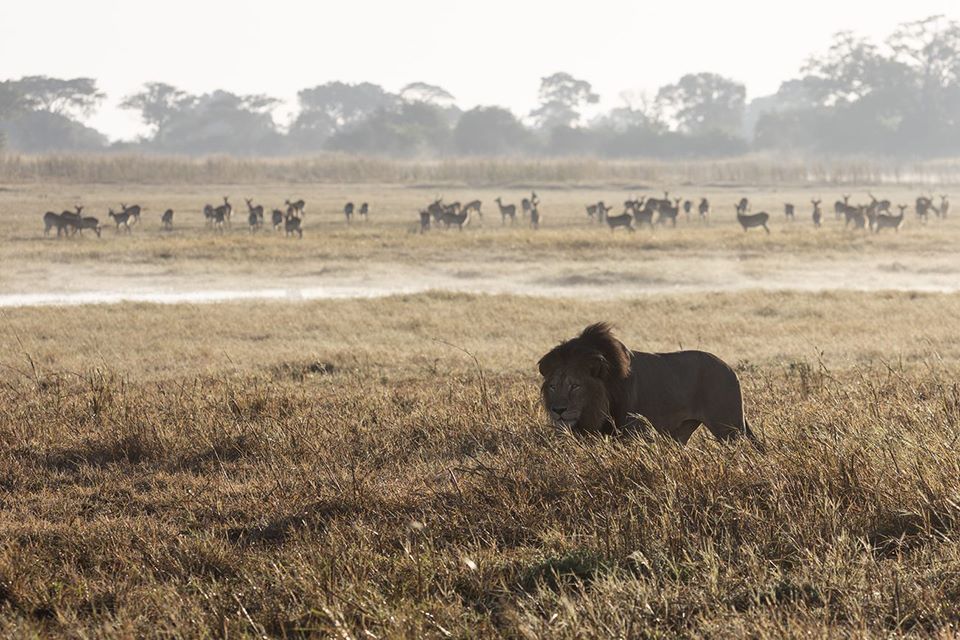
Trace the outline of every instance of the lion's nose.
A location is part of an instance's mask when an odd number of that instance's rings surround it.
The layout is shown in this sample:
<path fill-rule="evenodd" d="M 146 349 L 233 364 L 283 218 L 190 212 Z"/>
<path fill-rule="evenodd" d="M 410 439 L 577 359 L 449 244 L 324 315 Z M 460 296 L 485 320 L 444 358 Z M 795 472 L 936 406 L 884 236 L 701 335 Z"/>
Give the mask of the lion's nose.
<path fill-rule="evenodd" d="M 566 407 L 552 407 L 551 409 L 553 413 L 559 416 L 561 416 L 565 413 L 566 409 Z"/>

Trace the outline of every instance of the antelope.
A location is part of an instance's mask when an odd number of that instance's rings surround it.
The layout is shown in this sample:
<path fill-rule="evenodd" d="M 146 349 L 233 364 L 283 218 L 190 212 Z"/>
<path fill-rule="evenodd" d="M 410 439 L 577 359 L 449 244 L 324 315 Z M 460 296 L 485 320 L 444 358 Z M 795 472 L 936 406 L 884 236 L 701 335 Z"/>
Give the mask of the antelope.
<path fill-rule="evenodd" d="M 283 224 L 284 220 L 284 216 L 283 212 L 279 209 L 274 209 L 272 212 L 272 226 L 274 231 L 278 231 Z"/>
<path fill-rule="evenodd" d="M 530 200 L 532 204 L 535 208 L 539 206 L 540 202 L 539 198 L 535 191 L 532 191 Z"/>
<path fill-rule="evenodd" d="M 108 215 L 112 219 L 116 226 L 116 230 L 119 234 L 122 225 L 127 233 L 130 233 L 129 221 L 132 214 L 126 212 L 116 213 L 113 209 L 109 209 Z"/>
<path fill-rule="evenodd" d="M 538 208 L 534 204 L 530 211 L 530 222 L 531 226 L 534 230 L 538 230 L 541 219 L 541 215 Z"/>
<path fill-rule="evenodd" d="M 931 199 L 924 196 L 919 196 L 915 202 L 915 209 L 917 218 L 925 222 L 928 220 L 930 210 L 934 208 Z"/>
<path fill-rule="evenodd" d="M 941 201 L 939 211 L 939 216 L 944 219 L 948 216 L 950 205 L 947 195 L 941 195 Z"/>
<path fill-rule="evenodd" d="M 65 232 L 66 224 L 63 220 L 60 214 L 49 211 L 44 214 L 43 219 L 45 227 L 44 231 L 44 235 L 49 235 L 51 228 L 56 227 L 58 238 L 61 234 L 61 232 Z"/>
<path fill-rule="evenodd" d="M 884 200 L 880 201 L 875 198 L 872 193 L 868 192 L 868 196 L 871 198 L 872 204 L 875 208 L 878 213 L 890 213 L 890 208 L 892 204 L 890 200 Z"/>
<path fill-rule="evenodd" d="M 835 219 L 839 220 L 842 217 L 846 214 L 849 203 L 850 195 L 842 195 L 842 201 L 836 201 L 834 206 L 835 214 Z"/>
<path fill-rule="evenodd" d="M 430 229 L 431 225 L 431 213 L 427 210 L 419 210 L 420 220 L 420 234 L 424 233 Z M 469 212 L 471 209 L 464 209 L 464 211 Z"/>
<path fill-rule="evenodd" d="M 785 215 L 788 220 L 795 220 L 795 206 L 791 203 L 785 203 Z"/>
<path fill-rule="evenodd" d="M 248 222 L 251 228 L 262 226 L 264 215 L 264 209 L 262 205 L 254 206 L 252 199 L 245 199 L 248 209 L 249 214 L 248 218 Z"/>
<path fill-rule="evenodd" d="M 174 211 L 171 209 L 167 209 L 161 216 L 162 229 L 172 232 L 173 226 Z"/>
<path fill-rule="evenodd" d="M 687 222 L 689 222 L 691 213 L 693 208 L 693 202 L 689 200 L 685 200 L 683 203 L 683 208 Z"/>
<path fill-rule="evenodd" d="M 440 221 L 444 226 L 448 228 L 453 225 L 457 226 L 460 232 L 462 232 L 464 226 L 468 225 L 470 220 L 470 210 L 462 210 L 458 212 L 446 211 L 441 216 Z"/>
<path fill-rule="evenodd" d="M 353 202 L 348 202 L 344 207 L 344 213 L 346 220 L 347 224 L 350 224 L 352 219 L 353 213 L 354 215 L 355 206 Z M 288 212 L 288 216 L 293 215 Z"/>
<path fill-rule="evenodd" d="M 509 205 L 504 205 L 500 197 L 499 197 L 494 200 L 498 205 L 502 218 L 502 224 L 505 224 L 507 216 L 511 218 L 511 224 L 515 223 L 516 209 L 516 205 L 511 204 Z"/>
<path fill-rule="evenodd" d="M 444 207 L 441 199 L 437 199 L 432 203 L 428 206 L 427 211 L 434 219 L 435 221 L 439 222 L 441 217 L 445 211 Z"/>
<path fill-rule="evenodd" d="M 698 209 L 701 222 L 706 221 L 709 215 L 710 211 L 710 204 L 707 198 L 701 198 L 701 200 Z"/>
<path fill-rule="evenodd" d="M 844 228 L 848 227 L 852 222 L 855 229 L 865 229 L 867 220 L 864 206 L 855 207 L 851 206 L 847 206 L 844 211 L 845 219 Z"/>
<path fill-rule="evenodd" d="M 368 221 L 369 207 L 368 203 L 364 201 L 361 205 L 359 209 L 359 216 L 363 217 L 364 221 Z"/>
<path fill-rule="evenodd" d="M 900 227 L 902 224 L 905 216 L 905 212 L 908 207 L 907 205 L 898 205 L 900 212 L 898 216 L 894 216 L 888 213 L 881 213 L 877 215 L 873 224 L 873 230 L 878 233 L 885 228 L 891 228 L 898 232 Z"/>
<path fill-rule="evenodd" d="M 735 206 L 738 216 L 747 213 L 750 209 L 749 200 L 744 196 Z"/>
<path fill-rule="evenodd" d="M 224 211 L 223 219 L 226 223 L 228 227 L 231 226 L 232 214 L 233 209 L 231 204 L 229 203 L 227 195 L 223 197 L 224 204 L 217 209 L 223 209 Z"/>
<path fill-rule="evenodd" d="M 203 209 L 203 212 L 207 226 L 211 226 L 214 222 L 215 216 L 215 210 L 213 206 L 209 204 L 206 204 Z"/>
<path fill-rule="evenodd" d="M 770 231 L 767 224 L 769 218 L 769 214 L 765 212 L 761 212 L 754 214 L 749 214 L 743 213 L 738 209 L 737 214 L 737 218 L 744 231 L 747 232 L 749 228 L 762 227 L 769 235 Z"/>
<path fill-rule="evenodd" d="M 633 217 L 628 213 L 624 213 L 617 216 L 606 216 L 606 222 L 612 232 L 619 227 L 626 227 L 630 232 L 634 232 L 635 230 Z"/>
<path fill-rule="evenodd" d="M 649 225 L 652 230 L 654 226 L 653 221 L 654 214 L 656 213 L 655 209 L 650 207 L 638 208 L 640 207 L 634 207 L 632 211 L 635 224 L 638 227 L 644 224 Z"/>
<path fill-rule="evenodd" d="M 98 238 L 101 237 L 101 227 L 97 218 L 87 216 L 89 217 L 82 217 L 80 224 L 80 229 L 86 229 L 93 230 L 96 234 Z"/>
<path fill-rule="evenodd" d="M 288 208 L 288 214 L 292 210 L 293 213 L 297 215 L 297 217 L 303 218 L 305 213 L 305 201 L 301 199 L 295 202 L 291 202 L 290 200 L 285 200 L 285 204 Z"/>
<path fill-rule="evenodd" d="M 600 201 L 597 206 L 598 222 L 602 224 L 607 217 L 609 213 L 613 208 L 612 206 L 608 206 L 602 201 Z"/>
<path fill-rule="evenodd" d="M 475 211 L 482 219 L 482 210 L 481 212 L 482 202 L 479 200 L 474 200 L 464 205 L 463 210 L 468 211 Z"/>
<path fill-rule="evenodd" d="M 814 208 L 812 215 L 813 222 L 816 228 L 820 228 L 822 219 L 821 200 L 817 199 L 812 199 L 811 202 Z"/>
<path fill-rule="evenodd" d="M 877 220 L 880 214 L 877 209 L 876 203 L 872 203 L 869 205 L 862 208 L 863 213 L 867 220 L 867 225 L 870 230 L 874 230 L 877 223 Z"/>
<path fill-rule="evenodd" d="M 84 207 L 80 205 L 75 205 L 75 212 L 65 210 L 60 214 L 60 218 L 63 224 L 64 229 L 64 233 L 66 233 L 66 228 L 71 226 L 72 230 L 71 233 L 75 233 L 80 230 L 82 219 L 82 211 Z"/>
<path fill-rule="evenodd" d="M 521 202 L 522 215 L 525 219 L 529 215 L 533 207 L 531 200 L 527 198 L 523 198 Z"/>
<path fill-rule="evenodd" d="M 301 218 L 294 215 L 287 215 L 284 223 L 285 231 L 285 236 L 290 237 L 295 234 L 302 239 L 303 233 L 301 226 Z"/>
<path fill-rule="evenodd" d="M 211 220 L 214 227 L 219 229 L 222 234 L 224 225 L 230 226 L 230 219 L 232 215 L 232 206 L 226 201 L 227 199 L 225 196 L 225 204 L 214 208 Z"/>
<path fill-rule="evenodd" d="M 123 213 L 129 213 L 132 219 L 139 223 L 142 209 L 139 205 L 133 205 L 128 207 L 123 203 L 121 203 L 121 209 Z"/>
<path fill-rule="evenodd" d="M 679 214 L 681 203 L 681 199 L 677 198 L 672 206 L 668 204 L 666 205 L 661 205 L 660 210 L 660 214 L 658 218 L 658 224 L 665 224 L 667 220 L 671 221 L 673 227 L 676 227 L 678 214 Z"/>

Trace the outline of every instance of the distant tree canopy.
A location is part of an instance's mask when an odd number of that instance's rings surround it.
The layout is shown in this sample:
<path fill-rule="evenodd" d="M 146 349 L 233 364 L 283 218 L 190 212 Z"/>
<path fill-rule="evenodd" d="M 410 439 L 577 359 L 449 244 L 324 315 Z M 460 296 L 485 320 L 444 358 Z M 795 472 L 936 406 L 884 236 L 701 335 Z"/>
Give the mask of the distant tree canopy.
<path fill-rule="evenodd" d="M 649 94 L 623 94 L 624 103 L 598 112 L 599 97 L 588 80 L 560 71 L 540 79 L 536 106 L 524 119 L 501 107 L 480 105 L 462 111 L 453 94 L 444 87 L 421 81 L 411 82 L 394 93 L 374 83 L 329 82 L 299 90 L 295 114 L 277 123 L 282 102 L 267 95 L 240 95 L 219 89 L 197 96 L 164 82 L 151 82 L 121 100 L 119 107 L 138 113 L 146 131 L 141 139 L 121 147 L 159 153 L 265 155 L 334 151 L 402 156 L 485 155 L 523 154 L 661 158 L 732 155 L 754 150 L 788 150 L 792 153 L 870 153 L 917 157 L 960 154 L 960 24 L 942 15 L 900 25 L 884 42 L 874 42 L 847 31 L 837 33 L 827 50 L 813 54 L 794 77 L 786 79 L 775 94 L 748 99 L 745 86 L 735 80 L 710 72 L 689 73 Z M 105 150 L 111 147 L 105 136 L 83 123 L 106 99 L 93 79 L 34 76 L 0 82 L 0 139 L 10 149 L 29 152 Z"/>

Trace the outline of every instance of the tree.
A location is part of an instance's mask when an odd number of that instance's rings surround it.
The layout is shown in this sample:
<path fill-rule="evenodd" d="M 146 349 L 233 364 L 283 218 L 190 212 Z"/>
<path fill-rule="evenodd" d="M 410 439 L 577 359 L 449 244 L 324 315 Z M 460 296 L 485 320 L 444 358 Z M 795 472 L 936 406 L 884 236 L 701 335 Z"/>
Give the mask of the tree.
<path fill-rule="evenodd" d="M 191 107 L 197 98 L 171 85 L 164 83 L 155 82 L 144 85 L 144 89 L 138 93 L 127 96 L 119 106 L 124 109 L 140 111 L 142 121 L 153 129 L 154 141 L 162 141 L 169 123 L 181 112 Z"/>
<path fill-rule="evenodd" d="M 401 89 L 400 93 L 400 97 L 407 102 L 423 102 L 445 107 L 452 106 L 455 100 L 454 96 L 442 87 L 422 82 L 414 82 L 408 84 Z"/>
<path fill-rule="evenodd" d="M 530 136 L 529 132 L 509 110 L 498 107 L 477 107 L 461 115 L 453 133 L 454 145 L 458 152 L 466 154 L 492 155 L 514 153 L 527 146 Z"/>
<path fill-rule="evenodd" d="M 271 112 L 280 101 L 274 98 L 258 94 L 250 95 L 238 95 L 226 91 L 218 90 L 211 93 L 182 100 L 164 125 L 164 137 L 155 141 L 156 147 L 164 150 L 188 153 L 233 153 L 238 154 L 275 153 L 283 150 L 283 139 L 278 131 Z"/>
<path fill-rule="evenodd" d="M 19 93 L 26 109 L 44 111 L 74 119 L 89 116 L 106 96 L 98 90 L 96 81 L 89 78 L 61 79 L 44 76 L 28 76 L 14 82 L 14 86 Z"/>
<path fill-rule="evenodd" d="M 731 134 L 739 134 L 744 114 L 746 91 L 743 85 L 713 73 L 686 74 L 675 84 L 663 86 L 658 92 L 657 101 L 665 115 L 676 123 L 679 130 L 687 134 L 700 135 L 716 132 Z"/>
<path fill-rule="evenodd" d="M 539 107 L 529 114 L 538 124 L 541 129 L 548 131 L 557 127 L 572 127 L 580 122 L 583 107 L 599 102 L 599 96 L 593 92 L 591 84 L 586 81 L 577 79 L 568 73 L 558 72 L 550 76 L 542 78 L 539 93 Z"/>
<path fill-rule="evenodd" d="M 449 151 L 451 132 L 444 110 L 437 106 L 421 102 L 402 103 L 393 108 L 379 110 L 357 125 L 337 133 L 328 141 L 328 147 L 334 150 L 364 153 L 380 153 L 398 156 L 438 155 Z"/>
<path fill-rule="evenodd" d="M 391 107 L 398 103 L 399 97 L 386 91 L 378 85 L 370 83 L 350 84 L 339 82 L 332 82 L 302 90 L 298 94 L 300 111 L 290 130 L 290 136 L 300 148 L 318 149 L 329 137 L 349 127 L 354 126 L 380 109 Z"/>

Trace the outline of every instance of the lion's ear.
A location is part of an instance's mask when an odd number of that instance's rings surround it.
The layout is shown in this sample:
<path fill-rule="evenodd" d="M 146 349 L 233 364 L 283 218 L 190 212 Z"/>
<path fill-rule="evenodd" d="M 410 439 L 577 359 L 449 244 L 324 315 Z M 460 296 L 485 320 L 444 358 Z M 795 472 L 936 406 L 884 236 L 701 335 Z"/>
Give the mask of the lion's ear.
<path fill-rule="evenodd" d="M 547 377 L 558 367 L 560 358 L 558 353 L 554 350 L 542 357 L 538 363 L 539 373 L 545 378 Z"/>

